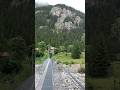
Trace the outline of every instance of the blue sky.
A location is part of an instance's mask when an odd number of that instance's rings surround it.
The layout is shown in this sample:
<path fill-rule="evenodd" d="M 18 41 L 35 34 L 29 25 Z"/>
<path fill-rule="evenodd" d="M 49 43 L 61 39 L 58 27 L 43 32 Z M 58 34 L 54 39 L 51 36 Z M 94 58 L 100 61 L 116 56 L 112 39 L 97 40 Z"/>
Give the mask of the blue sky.
<path fill-rule="evenodd" d="M 44 3 L 42 4 L 47 3 L 51 5 L 60 4 L 64 4 L 72 7 L 76 9 L 85 13 L 85 0 L 35 0 L 36 3 Z"/>

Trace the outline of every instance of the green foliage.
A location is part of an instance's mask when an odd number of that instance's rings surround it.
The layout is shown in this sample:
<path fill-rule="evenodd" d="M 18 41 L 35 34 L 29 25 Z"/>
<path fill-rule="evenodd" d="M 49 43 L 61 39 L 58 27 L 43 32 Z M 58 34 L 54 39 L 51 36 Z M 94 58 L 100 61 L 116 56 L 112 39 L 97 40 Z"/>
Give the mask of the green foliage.
<path fill-rule="evenodd" d="M 43 57 L 45 55 L 45 51 L 47 48 L 46 43 L 43 41 L 39 42 L 38 42 L 37 46 L 36 46 L 38 50 L 35 51 L 35 56 L 38 57 Z"/>
<path fill-rule="evenodd" d="M 36 51 L 35 54 L 36 52 L 36 57 L 43 57 L 44 56 L 44 52 Z"/>
<path fill-rule="evenodd" d="M 86 50 L 87 54 L 86 54 L 87 72 L 89 72 L 89 75 L 93 77 L 107 77 L 109 74 L 110 63 L 117 60 L 115 56 L 116 56 L 117 53 L 119 53 L 120 49 L 119 50 L 120 42 L 118 39 L 119 35 L 118 30 L 119 32 L 119 23 L 120 23 L 118 18 L 118 14 L 120 14 L 120 12 L 116 10 L 118 8 L 118 4 L 117 4 L 119 1 L 117 3 L 110 0 L 110 1 L 101 0 L 96 2 L 100 3 L 98 4 L 100 5 L 96 4 L 95 5 L 86 7 L 87 17 L 85 18 L 89 19 L 86 23 L 86 30 L 87 28 L 86 37 L 87 35 L 86 42 L 87 46 L 88 46 Z M 112 25 L 112 29 L 111 27 Z M 114 11 L 115 10 L 117 11 Z"/>
<path fill-rule="evenodd" d="M 85 31 L 85 29 L 83 24 L 81 24 L 81 26 L 73 30 L 72 30 L 69 32 L 65 31 L 67 32 L 62 32 L 62 30 L 56 30 L 54 26 L 55 25 L 55 21 L 56 23 L 58 18 L 57 16 L 52 16 L 50 13 L 50 11 L 53 6 L 47 6 L 43 7 L 40 7 L 35 9 L 35 11 L 40 11 L 36 14 L 35 15 L 35 33 L 36 43 L 43 41 L 47 44 L 45 45 L 51 44 L 51 46 L 53 46 L 57 48 L 60 46 L 65 46 L 65 48 L 66 50 L 68 45 L 73 45 L 73 41 L 75 44 L 77 40 L 78 40 L 80 44 L 82 33 L 86 32 Z M 83 23 L 84 21 L 84 14 L 74 9 L 73 9 L 70 7 L 63 5 L 56 5 L 59 6 L 62 8 L 64 7 L 73 11 L 74 12 L 83 19 Z M 66 20 L 70 20 L 69 16 L 67 19 L 66 17 Z M 72 18 L 71 20 L 73 21 Z"/>
<path fill-rule="evenodd" d="M 46 53 L 45 52 L 44 56 L 40 57 L 35 57 L 35 64 L 41 64 L 48 58 L 48 54 Z"/>
<path fill-rule="evenodd" d="M 64 52 L 65 48 L 64 46 L 59 46 L 59 48 L 60 52 Z"/>
<path fill-rule="evenodd" d="M 73 46 L 74 45 L 68 45 L 67 50 L 68 52 L 72 52 Z"/>
<path fill-rule="evenodd" d="M 79 43 L 80 47 L 80 51 L 84 52 L 85 48 L 85 33 L 83 33 L 82 37 L 81 35 L 80 45 Z"/>
<path fill-rule="evenodd" d="M 46 48 L 46 43 L 43 41 L 42 41 L 38 43 L 38 47 L 40 51 L 41 52 L 45 52 Z"/>
<path fill-rule="evenodd" d="M 66 52 L 62 52 L 60 53 L 59 53 L 53 56 L 52 59 L 57 61 L 59 63 L 67 64 L 65 63 L 70 64 L 85 64 L 85 60 L 84 53 L 82 53 L 80 57 L 82 57 L 78 59 L 74 59 L 71 57 L 71 53 L 67 53 L 67 55 L 66 57 Z"/>
<path fill-rule="evenodd" d="M 53 30 L 52 30 L 47 27 L 46 28 L 40 29 L 36 29 L 35 33 L 36 31 L 36 36 L 37 40 L 36 38 L 36 43 L 43 41 L 47 44 L 45 45 L 51 44 L 51 46 L 58 47 L 60 47 L 62 50 L 61 46 L 68 47 L 70 45 L 72 45 L 78 41 L 80 41 L 77 43 L 82 44 L 83 44 L 82 46 L 81 49 L 82 47 L 85 48 L 84 45 L 84 41 L 85 43 L 85 39 L 83 37 L 83 32 L 80 31 L 80 29 L 71 30 L 70 32 L 62 32 L 56 33 L 58 32 L 53 32 Z M 83 39 L 81 39 L 82 37 Z M 83 40 L 84 40 L 83 42 L 82 40 Z"/>
<path fill-rule="evenodd" d="M 31 65 L 29 62 L 31 61 L 31 51 L 32 51 L 30 47 L 29 46 L 33 44 L 34 44 L 34 32 L 33 27 L 34 17 L 34 13 L 30 13 L 32 12 L 28 10 L 32 10 L 34 9 L 32 6 L 32 1 L 28 2 L 27 2 L 21 3 L 23 1 L 20 1 L 21 4 L 20 4 L 17 6 L 14 4 L 10 6 L 12 0 L 7 0 L 5 1 L 0 1 L 0 6 L 2 6 L 0 12 L 1 10 L 2 14 L 0 14 L 0 21 L 1 19 L 0 26 L 0 54 L 1 52 L 0 59 L 0 88 L 1 86 L 0 90 L 15 90 L 15 88 L 19 85 L 32 74 L 32 72 L 28 73 L 31 69 Z M 26 63 L 30 66 L 26 69 L 26 64 L 23 67 L 22 65 L 26 59 L 27 57 L 29 60 L 30 61 Z M 8 55 L 7 57 L 3 57 L 2 55 L 4 52 L 8 53 Z M 18 76 L 18 78 L 14 78 L 17 76 Z M 30 54 L 29 56 L 28 58 L 28 54 Z M 21 75 L 21 73 L 23 74 L 25 75 Z M 26 71 L 24 72 L 25 69 Z M 4 4 L 5 3 L 7 4 Z"/>
<path fill-rule="evenodd" d="M 73 45 L 72 51 L 72 55 L 71 55 L 73 59 L 77 59 L 80 58 L 80 54 L 81 54 L 79 45 L 76 43 Z"/>
<path fill-rule="evenodd" d="M 60 51 L 57 47 L 54 52 L 54 54 L 58 54 Z"/>
<path fill-rule="evenodd" d="M 90 61 L 87 62 L 92 63 L 87 66 L 89 66 L 88 71 L 89 69 L 89 74 L 95 77 L 102 77 L 100 76 L 104 77 L 108 75 L 108 68 L 110 64 L 109 65 L 110 61 L 109 54 L 107 52 L 106 46 L 103 44 L 105 44 L 104 41 L 100 35 L 99 38 L 97 38 L 96 42 L 95 40 L 96 44 L 95 42 L 94 46 L 92 46 L 91 51 L 92 49 L 91 53 L 94 54 L 90 57 L 92 58 L 88 60 Z"/>
<path fill-rule="evenodd" d="M 19 72 L 21 68 L 20 64 L 19 64 L 14 60 L 4 60 L 0 62 L 0 71 L 5 74 L 18 73 Z"/>
<path fill-rule="evenodd" d="M 9 45 L 10 51 L 12 55 L 12 58 L 15 60 L 24 60 L 27 54 L 26 47 L 27 49 L 25 41 L 22 37 L 18 36 L 19 37 L 15 37 L 9 40 Z"/>

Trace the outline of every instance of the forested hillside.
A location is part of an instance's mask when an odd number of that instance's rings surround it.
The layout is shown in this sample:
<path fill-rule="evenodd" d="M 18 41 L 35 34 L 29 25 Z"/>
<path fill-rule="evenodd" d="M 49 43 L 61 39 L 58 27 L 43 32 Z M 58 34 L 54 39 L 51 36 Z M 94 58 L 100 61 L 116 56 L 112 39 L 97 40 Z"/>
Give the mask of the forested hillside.
<path fill-rule="evenodd" d="M 84 13 L 83 13 L 72 8 L 61 4 L 57 4 L 59 5 L 52 6 L 50 5 L 42 7 L 37 7 L 35 10 L 35 30 L 36 42 L 36 46 L 38 42 L 44 41 L 47 45 L 49 44 L 55 47 L 58 47 L 63 46 L 68 47 L 70 45 L 74 45 L 72 44 L 77 43 L 83 47 L 84 47 L 85 27 L 85 17 Z"/>

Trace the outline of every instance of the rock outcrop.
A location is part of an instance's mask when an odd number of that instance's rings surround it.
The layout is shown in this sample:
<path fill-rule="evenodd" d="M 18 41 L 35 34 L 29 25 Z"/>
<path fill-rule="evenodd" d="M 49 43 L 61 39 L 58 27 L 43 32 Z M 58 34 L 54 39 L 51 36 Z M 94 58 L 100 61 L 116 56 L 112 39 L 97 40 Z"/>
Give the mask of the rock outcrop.
<path fill-rule="evenodd" d="M 76 13 L 75 12 L 68 9 L 59 7 L 60 6 L 56 6 L 52 8 L 50 12 L 51 15 L 53 16 L 57 16 L 58 18 L 56 23 L 55 21 L 55 28 L 58 29 L 65 30 L 69 30 L 77 28 L 77 26 L 79 26 L 82 19 L 80 16 L 76 15 Z"/>

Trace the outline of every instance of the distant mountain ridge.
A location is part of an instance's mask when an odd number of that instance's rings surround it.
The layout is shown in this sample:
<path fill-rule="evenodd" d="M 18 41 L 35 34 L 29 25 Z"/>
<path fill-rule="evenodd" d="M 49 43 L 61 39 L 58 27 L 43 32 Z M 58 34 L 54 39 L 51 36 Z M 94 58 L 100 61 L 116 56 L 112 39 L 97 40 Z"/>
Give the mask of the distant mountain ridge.
<path fill-rule="evenodd" d="M 84 27 L 85 17 L 84 13 L 81 12 L 65 5 L 61 4 L 58 4 L 54 6 L 48 5 L 50 6 L 45 6 L 36 8 L 35 13 L 36 24 L 40 22 L 38 21 L 42 21 L 43 20 L 39 20 L 44 18 L 44 24 L 45 22 L 44 26 L 45 25 L 50 23 L 54 25 L 51 25 L 58 30 L 67 30 L 69 31 L 73 29 Z M 41 17 L 41 15 L 43 15 L 42 18 Z M 39 25 L 42 26 L 42 25 L 43 24 Z"/>

